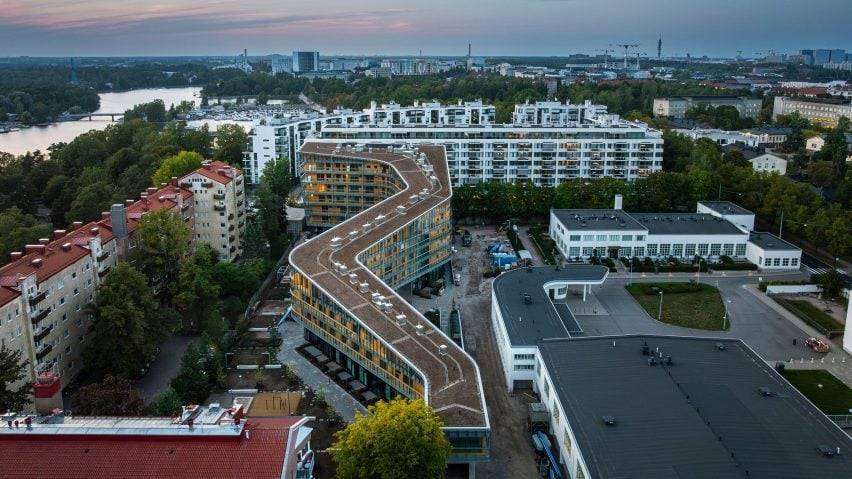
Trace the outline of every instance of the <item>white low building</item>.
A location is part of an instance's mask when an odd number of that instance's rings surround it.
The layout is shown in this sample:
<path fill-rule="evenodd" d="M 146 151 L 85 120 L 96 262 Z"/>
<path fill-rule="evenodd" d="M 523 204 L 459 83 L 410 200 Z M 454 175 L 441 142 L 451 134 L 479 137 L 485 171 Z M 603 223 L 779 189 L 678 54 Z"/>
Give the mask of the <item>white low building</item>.
<path fill-rule="evenodd" d="M 784 159 L 772 154 L 767 153 L 756 157 L 749 160 L 752 166 L 755 171 L 773 174 L 785 175 L 787 170 L 787 160 Z"/>
<path fill-rule="evenodd" d="M 732 203 L 717 201 L 698 202 L 697 213 L 627 213 L 621 209 L 621 195 L 616 195 L 615 209 L 583 210 L 551 210 L 550 235 L 562 256 L 570 260 L 587 260 L 595 256 L 602 258 L 646 258 L 659 259 L 674 257 L 681 261 L 692 261 L 698 256 L 710 262 L 721 261 L 723 255 L 739 261 L 749 261 L 765 270 L 799 269 L 802 251 L 779 239 L 773 242 L 771 234 L 751 232 L 754 226 L 754 214 Z"/>

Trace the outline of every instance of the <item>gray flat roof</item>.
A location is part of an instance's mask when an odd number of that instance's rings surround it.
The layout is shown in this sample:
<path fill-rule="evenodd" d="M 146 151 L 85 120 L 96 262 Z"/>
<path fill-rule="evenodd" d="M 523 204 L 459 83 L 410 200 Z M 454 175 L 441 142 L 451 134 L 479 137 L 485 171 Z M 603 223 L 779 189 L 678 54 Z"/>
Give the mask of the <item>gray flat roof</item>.
<path fill-rule="evenodd" d="M 556 281 L 568 284 L 601 284 L 609 274 L 609 270 L 606 266 L 583 265 L 571 265 L 563 267 L 547 266 L 517 269 L 502 274 L 495 279 L 493 288 L 504 322 L 510 342 L 514 346 L 534 346 L 538 341 L 548 338 L 565 338 L 570 336 L 569 330 L 577 329 L 576 320 L 571 314 L 563 318 L 548 296 L 544 288 L 545 284 Z M 531 295 L 531 303 L 525 303 L 523 296 L 526 293 Z"/>
<path fill-rule="evenodd" d="M 749 242 L 750 242 L 761 248 L 765 251 L 797 251 L 801 249 L 770 233 L 764 232 L 750 232 Z"/>
<path fill-rule="evenodd" d="M 582 453 L 591 478 L 653 477 L 660 479 L 713 479 L 725 477 L 792 478 L 815 477 L 848 477 L 852 467 L 852 439 L 819 411 L 740 340 L 649 336 L 620 336 L 616 337 L 577 338 L 544 341 L 539 344 L 541 354 L 576 440 L 575 445 Z M 648 357 L 640 353 L 644 341 L 653 351 L 672 356 L 673 365 L 648 366 Z M 824 458 L 818 448 L 821 444 L 841 451 L 842 455 Z M 605 426 L 601 418 L 606 415 L 615 416 L 615 426 Z M 773 392 L 768 398 L 758 393 L 760 387 L 767 387 Z M 726 350 L 718 350 L 715 343 L 724 343 Z"/>
<path fill-rule="evenodd" d="M 699 203 L 720 214 L 727 215 L 753 215 L 752 212 L 730 201 L 700 201 Z"/>
<path fill-rule="evenodd" d="M 658 235 L 724 235 L 745 234 L 743 231 L 728 221 L 710 214 L 688 213 L 641 213 L 631 215 L 648 229 L 649 234 Z"/>
<path fill-rule="evenodd" d="M 608 209 L 554 209 L 552 211 L 557 218 L 567 230 L 572 231 L 588 230 L 592 231 L 609 230 L 646 230 L 647 228 L 640 224 L 629 214 L 622 210 Z"/>

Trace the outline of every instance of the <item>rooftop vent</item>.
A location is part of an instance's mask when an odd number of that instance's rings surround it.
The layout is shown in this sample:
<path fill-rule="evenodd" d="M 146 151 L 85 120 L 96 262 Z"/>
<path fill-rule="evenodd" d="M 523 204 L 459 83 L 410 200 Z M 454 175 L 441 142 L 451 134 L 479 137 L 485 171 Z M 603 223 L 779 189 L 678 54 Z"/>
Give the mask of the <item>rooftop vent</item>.
<path fill-rule="evenodd" d="M 530 294 L 528 293 L 524 293 L 523 296 L 523 300 L 525 304 L 532 304 L 532 298 Z"/>
<path fill-rule="evenodd" d="M 773 394 L 771 389 L 767 387 L 763 386 L 758 388 L 758 392 L 761 396 L 768 397 L 772 396 Z"/>
<path fill-rule="evenodd" d="M 365 293 L 369 292 L 369 286 L 367 282 L 363 282 L 359 284 L 359 289 L 361 293 Z"/>
<path fill-rule="evenodd" d="M 330 242 L 330 246 L 333 250 L 337 250 L 341 248 L 342 246 L 342 238 L 338 237 L 333 237 Z"/>
<path fill-rule="evenodd" d="M 63 251 L 70 251 L 72 247 L 72 245 L 69 241 L 69 243 L 63 243 L 61 247 Z"/>
<path fill-rule="evenodd" d="M 834 448 L 827 445 L 818 445 L 817 447 L 819 451 L 823 456 L 828 457 L 832 457 L 836 455 L 840 455 L 840 447 Z"/>
<path fill-rule="evenodd" d="M 425 334 L 425 329 L 423 325 L 421 324 L 417 324 L 415 327 L 416 332 L 418 336 L 421 336 Z"/>
<path fill-rule="evenodd" d="M 389 313 L 390 312 L 393 310 L 393 306 L 391 302 L 387 301 L 383 304 L 383 308 L 382 308 L 384 311 Z"/>
<path fill-rule="evenodd" d="M 382 302 L 382 297 L 379 293 L 375 292 L 371 294 L 372 301 L 374 304 L 378 304 Z"/>
<path fill-rule="evenodd" d="M 378 225 L 382 224 L 386 219 L 386 216 L 382 214 L 379 214 L 375 219 L 375 224 Z"/>
<path fill-rule="evenodd" d="M 419 200 L 419 196 L 417 195 L 411 195 L 409 198 L 409 202 L 412 204 L 414 204 L 418 202 Z"/>
<path fill-rule="evenodd" d="M 357 230 L 353 230 L 348 235 L 350 240 L 353 240 L 357 238 L 359 233 Z"/>
<path fill-rule="evenodd" d="M 645 342 L 644 341 L 641 350 L 643 356 L 648 356 L 650 353 L 650 349 L 649 345 Z"/>
<path fill-rule="evenodd" d="M 418 196 L 419 198 L 419 200 L 425 200 L 429 195 L 429 191 L 426 189 L 422 189 L 424 190 L 421 190 Z"/>
<path fill-rule="evenodd" d="M 366 223 L 362 225 L 362 232 L 365 234 L 369 232 L 371 228 L 371 224 L 370 223 Z"/>
<path fill-rule="evenodd" d="M 358 278 L 357 274 L 353 273 L 350 273 L 349 276 L 349 280 L 350 284 L 358 284 Z"/>
<path fill-rule="evenodd" d="M 614 426 L 616 423 L 616 419 L 614 416 L 608 415 L 604 415 L 606 416 L 602 416 L 603 423 L 608 426 Z"/>
<path fill-rule="evenodd" d="M 657 360 L 655 356 L 651 356 L 647 361 L 649 366 L 655 366 L 658 364 Z"/>
<path fill-rule="evenodd" d="M 671 355 L 667 355 L 664 360 L 666 365 L 673 365 L 673 361 Z"/>
<path fill-rule="evenodd" d="M 31 265 L 35 268 L 39 268 L 42 266 L 43 262 L 44 261 L 40 258 L 36 258 L 31 261 Z"/>
<path fill-rule="evenodd" d="M 439 353 L 440 355 L 445 356 L 447 355 L 447 349 L 448 349 L 447 345 L 443 344 L 439 346 Z"/>
<path fill-rule="evenodd" d="M 406 315 L 404 314 L 397 314 L 395 318 L 397 323 L 400 325 L 404 325 L 406 322 Z"/>
<path fill-rule="evenodd" d="M 718 342 L 714 344 L 716 345 L 715 346 L 718 350 L 722 351 L 726 350 L 726 346 L 724 343 Z"/>
<path fill-rule="evenodd" d="M 345 276 L 346 275 L 348 274 L 348 267 L 345 265 L 341 263 L 340 265 L 339 263 L 339 268 L 338 270 L 340 274 Z"/>
<path fill-rule="evenodd" d="M 405 206 L 403 205 L 398 205 L 396 208 L 396 212 L 399 214 L 404 214 L 406 210 Z"/>

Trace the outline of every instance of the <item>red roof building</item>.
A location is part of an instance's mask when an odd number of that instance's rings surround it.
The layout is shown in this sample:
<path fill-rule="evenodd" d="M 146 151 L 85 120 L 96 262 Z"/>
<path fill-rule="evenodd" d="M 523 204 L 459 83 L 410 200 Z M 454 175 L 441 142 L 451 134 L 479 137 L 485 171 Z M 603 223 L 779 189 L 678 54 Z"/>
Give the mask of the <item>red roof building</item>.
<path fill-rule="evenodd" d="M 4 417 L 5 426 L 0 431 L 0 456 L 5 457 L 0 475 L 4 478 L 62 478 L 66 479 L 127 478 L 149 479 L 156 478 L 221 479 L 246 478 L 256 479 L 267 478 L 301 479 L 312 477 L 313 453 L 310 448 L 311 428 L 306 426 L 311 417 L 251 418 L 243 422 L 241 407 L 224 409 L 214 404 L 208 407 L 189 410 L 182 418 L 88 418 L 64 417 L 61 413 L 45 418 L 33 418 L 28 426 L 25 418 Z M 205 423 L 204 416 L 213 417 Z"/>

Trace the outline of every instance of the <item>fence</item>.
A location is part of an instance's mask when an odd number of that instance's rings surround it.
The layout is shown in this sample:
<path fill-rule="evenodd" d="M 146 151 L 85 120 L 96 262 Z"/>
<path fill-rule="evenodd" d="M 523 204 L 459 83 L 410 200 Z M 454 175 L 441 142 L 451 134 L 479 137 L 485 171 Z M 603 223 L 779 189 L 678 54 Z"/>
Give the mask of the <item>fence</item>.
<path fill-rule="evenodd" d="M 852 413 L 847 415 L 828 415 L 827 417 L 840 427 L 845 429 L 848 428 L 852 428 Z"/>
<path fill-rule="evenodd" d="M 780 294 L 815 293 L 819 293 L 822 289 L 820 285 L 806 284 L 801 285 L 767 285 L 766 291 L 767 295 Z"/>

